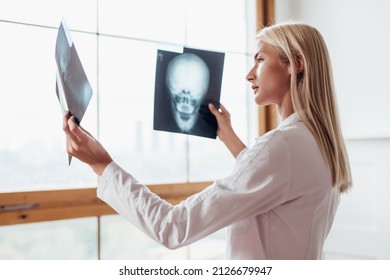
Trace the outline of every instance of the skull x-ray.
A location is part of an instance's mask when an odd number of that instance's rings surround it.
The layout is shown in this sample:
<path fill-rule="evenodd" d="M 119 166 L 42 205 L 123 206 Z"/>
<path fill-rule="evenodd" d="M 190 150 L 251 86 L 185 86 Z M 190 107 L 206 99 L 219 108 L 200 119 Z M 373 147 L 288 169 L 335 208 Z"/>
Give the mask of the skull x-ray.
<path fill-rule="evenodd" d="M 216 138 L 217 123 L 214 117 L 208 109 L 208 103 L 212 103 L 218 107 L 220 96 L 224 58 L 224 54 L 215 52 L 194 49 L 184 48 L 183 53 L 176 53 L 162 50 L 158 50 L 157 56 L 154 113 L 154 130 L 160 130 L 188 134 L 211 138 Z"/>

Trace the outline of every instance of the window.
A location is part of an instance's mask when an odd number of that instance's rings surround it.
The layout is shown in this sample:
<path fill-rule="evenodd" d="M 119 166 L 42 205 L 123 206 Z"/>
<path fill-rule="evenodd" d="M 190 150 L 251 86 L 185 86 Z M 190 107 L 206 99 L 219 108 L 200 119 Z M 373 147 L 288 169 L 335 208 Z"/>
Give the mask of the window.
<path fill-rule="evenodd" d="M 6 226 L 0 227 L 0 259 L 25 259 L 45 260 L 52 259 L 56 260 L 61 259 L 96 259 L 98 248 L 98 239 L 96 218 L 85 218 L 81 219 L 76 219 L 61 221 L 34 223 L 24 225 Z"/>
<path fill-rule="evenodd" d="M 88 167 L 76 160 L 68 168 L 64 136 L 61 128 L 62 116 L 55 92 L 55 67 L 54 50 L 57 31 L 61 18 L 65 18 L 94 93 L 82 125 L 99 138 L 117 162 L 143 182 L 154 185 L 169 184 L 174 195 L 163 190 L 164 186 L 156 187 L 164 195 L 176 201 L 189 194 L 188 185 L 193 192 L 206 182 L 228 175 L 235 163 L 224 146 L 216 140 L 157 131 L 152 129 L 156 53 L 158 48 L 177 48 L 183 46 L 226 52 L 221 102 L 230 110 L 234 127 L 244 141 L 251 143 L 257 135 L 256 110 L 250 97 L 245 75 L 252 57 L 247 45 L 247 34 L 255 31 L 255 27 L 247 24 L 254 15 L 248 16 L 248 10 L 254 11 L 254 1 L 157 0 L 139 1 L 112 0 L 64 1 L 39 1 L 15 0 L 0 9 L 0 33 L 2 37 L 2 51 L 0 55 L 0 95 L 2 99 L 0 125 L 5 132 L 0 135 L 0 205 L 6 205 L 0 209 L 0 248 L 8 241 L 13 230 L 32 231 L 52 227 L 71 227 L 78 230 L 78 219 L 22 225 L 10 225 L 18 222 L 47 220 L 54 219 L 48 211 L 47 217 L 31 213 L 25 221 L 19 216 L 7 224 L 6 219 L 14 214 L 18 207 L 25 207 L 23 211 L 38 207 L 51 207 L 50 203 L 34 197 L 40 195 L 31 191 L 41 191 L 53 198 L 53 202 L 62 214 L 61 219 L 78 218 L 94 215 L 99 216 L 109 214 L 100 203 L 90 199 L 93 195 L 93 190 L 78 190 L 97 186 L 97 178 Z M 45 255 L 41 257 L 50 258 L 116 258 L 114 247 L 118 246 L 110 236 L 116 232 L 110 227 L 129 227 L 115 215 L 95 218 L 83 218 L 91 227 L 82 230 L 91 235 L 100 228 L 102 239 L 96 241 L 102 249 L 82 249 L 78 255 Z M 201 255 L 198 249 L 209 244 L 207 240 L 177 252 L 181 258 L 221 258 L 223 230 L 210 237 L 214 244 L 219 244 L 219 249 L 215 249 L 212 256 Z M 139 235 L 138 242 L 150 247 L 150 254 L 138 256 L 148 258 L 170 258 L 164 251 L 145 240 L 146 236 Z M 32 255 L 15 253 L 6 256 L 0 249 L 0 258 L 40 258 Z M 88 210 L 66 211 L 69 204 Z M 72 202 L 72 195 L 81 195 L 80 201 Z M 65 201 L 60 201 L 58 196 L 67 196 Z M 24 249 L 15 243 L 17 248 Z"/>

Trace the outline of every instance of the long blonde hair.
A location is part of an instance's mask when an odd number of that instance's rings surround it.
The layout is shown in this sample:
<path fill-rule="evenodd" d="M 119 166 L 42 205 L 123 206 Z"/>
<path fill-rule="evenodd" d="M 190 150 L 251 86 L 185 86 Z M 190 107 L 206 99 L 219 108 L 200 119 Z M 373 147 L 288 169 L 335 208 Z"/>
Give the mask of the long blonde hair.
<path fill-rule="evenodd" d="M 322 36 L 316 29 L 309 25 L 300 23 L 284 23 L 263 28 L 258 34 L 257 39 L 276 47 L 279 51 L 281 60 L 290 63 L 291 79 L 290 86 L 293 106 L 295 111 L 312 133 L 317 141 L 322 152 L 331 170 L 333 186 L 338 188 L 340 192 L 345 192 L 351 187 L 352 181 L 350 167 L 347 153 L 341 130 L 335 97 L 335 93 L 330 60 L 326 45 Z M 298 55 L 303 60 L 304 66 L 302 73 L 297 73 L 297 59 Z"/>

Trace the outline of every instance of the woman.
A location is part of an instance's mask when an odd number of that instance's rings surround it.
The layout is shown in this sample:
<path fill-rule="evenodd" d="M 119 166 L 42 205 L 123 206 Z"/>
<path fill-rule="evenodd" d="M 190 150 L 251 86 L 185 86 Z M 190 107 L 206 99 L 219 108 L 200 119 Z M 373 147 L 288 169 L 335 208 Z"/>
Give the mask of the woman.
<path fill-rule="evenodd" d="M 223 106 L 218 110 L 210 104 L 209 108 L 218 121 L 218 136 L 236 159 L 234 170 L 229 177 L 216 181 L 204 190 L 174 206 L 161 199 L 115 163 L 101 144 L 75 123 L 74 118 L 66 114 L 64 120 L 64 128 L 67 137 L 68 153 L 89 164 L 100 177 L 97 195 L 153 239 L 172 249 L 190 244 L 228 225 L 228 259 L 319 259 L 325 239 L 330 230 L 339 201 L 339 196 L 352 185 L 348 159 L 340 128 L 335 100 L 330 62 L 325 44 L 319 32 L 307 24 L 275 24 L 263 29 L 258 35 L 258 49 L 254 57 L 254 65 L 246 77 L 251 84 L 256 105 L 276 104 L 282 121 L 276 129 L 260 137 L 251 148 L 247 148 L 232 129 L 229 113 Z"/>

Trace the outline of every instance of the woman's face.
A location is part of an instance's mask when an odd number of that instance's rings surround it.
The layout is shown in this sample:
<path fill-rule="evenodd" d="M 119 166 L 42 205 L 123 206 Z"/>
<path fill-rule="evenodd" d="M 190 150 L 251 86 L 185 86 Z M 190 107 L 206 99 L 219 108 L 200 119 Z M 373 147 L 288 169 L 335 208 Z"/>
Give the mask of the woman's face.
<path fill-rule="evenodd" d="M 256 104 L 261 105 L 276 104 L 281 108 L 290 98 L 290 73 L 289 64 L 281 61 L 278 49 L 269 44 L 258 41 L 258 49 L 254 57 L 254 65 L 247 75 L 246 78 L 252 85 L 253 92 L 255 96 L 255 100 Z"/>

